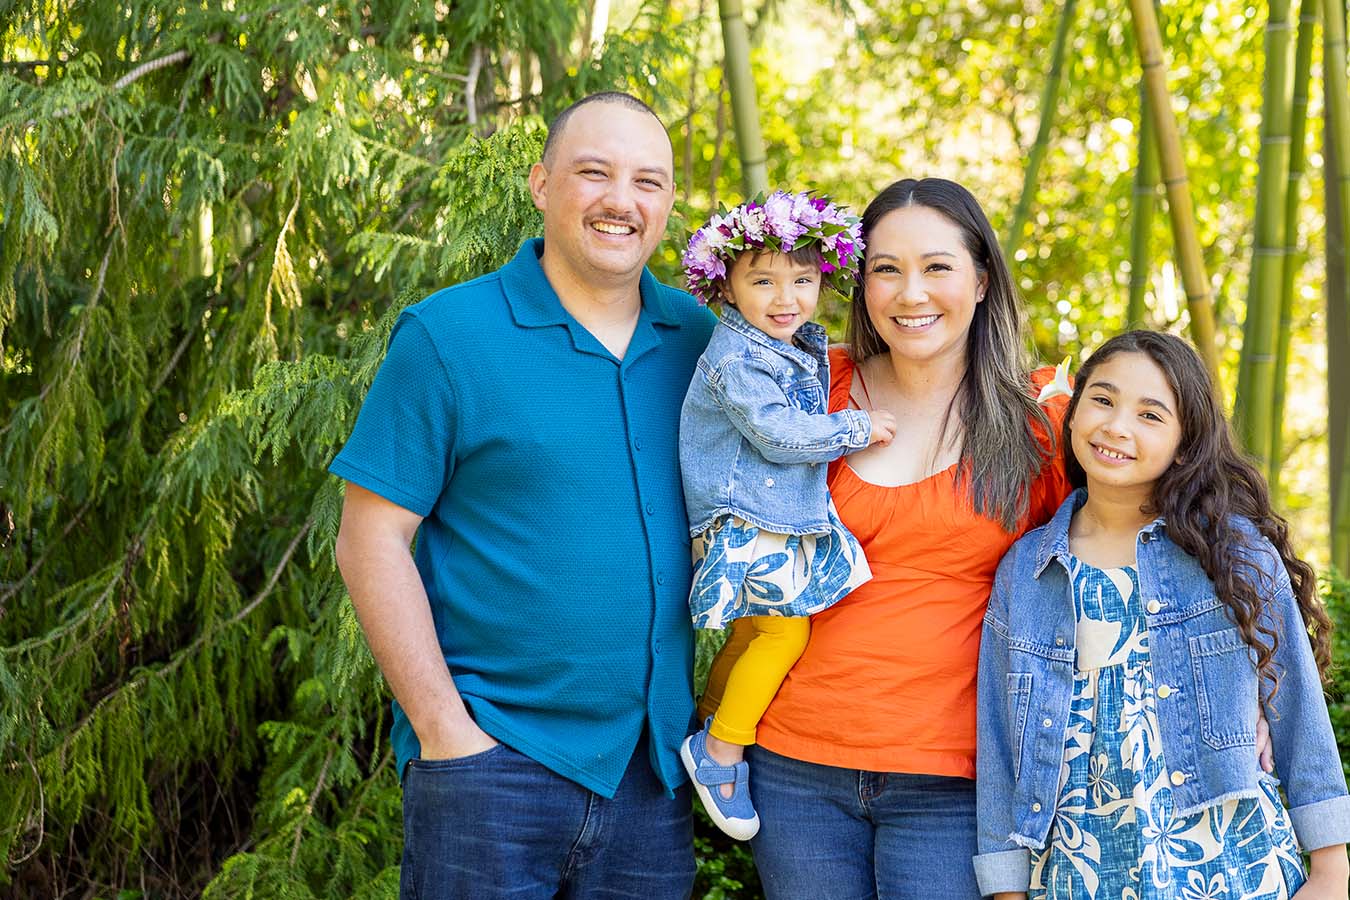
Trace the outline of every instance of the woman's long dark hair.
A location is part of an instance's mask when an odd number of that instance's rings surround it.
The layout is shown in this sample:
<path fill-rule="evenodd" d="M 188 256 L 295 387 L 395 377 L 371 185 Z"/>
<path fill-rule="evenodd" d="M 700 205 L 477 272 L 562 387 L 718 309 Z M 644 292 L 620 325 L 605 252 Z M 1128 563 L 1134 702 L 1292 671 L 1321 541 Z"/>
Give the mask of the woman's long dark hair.
<path fill-rule="evenodd" d="M 1325 679 L 1331 663 L 1330 640 L 1332 624 L 1316 592 L 1316 576 L 1310 565 L 1296 557 L 1290 545 L 1287 522 L 1272 511 L 1266 479 L 1236 450 L 1227 421 L 1215 397 L 1212 381 L 1198 354 L 1183 339 L 1167 334 L 1137 329 L 1112 338 L 1094 353 L 1080 369 L 1064 422 L 1063 440 L 1069 481 L 1078 488 L 1086 484 L 1085 472 L 1074 455 L 1070 439 L 1071 423 L 1084 390 L 1097 366 L 1119 353 L 1143 353 L 1161 369 L 1177 400 L 1181 437 L 1175 460 L 1153 486 L 1146 514 L 1164 517 L 1168 538 L 1199 562 L 1247 644 L 1257 651 L 1257 672 L 1271 683 L 1271 698 L 1278 690 L 1278 675 L 1271 661 L 1280 638 L 1274 629 L 1260 621 L 1273 585 L 1264 583 L 1247 539 L 1234 524 L 1233 516 L 1245 517 L 1274 546 L 1288 574 L 1307 635 L 1321 676 Z"/>
<path fill-rule="evenodd" d="M 940 213 L 957 228 L 980 276 L 987 282 L 983 301 L 976 304 L 966 343 L 966 370 L 954 399 L 961 430 L 960 479 L 968 478 L 972 506 L 979 514 L 999 522 L 1012 532 L 1028 511 L 1031 486 L 1054 451 L 1055 436 L 1046 413 L 1033 399 L 1028 375 L 1030 364 L 1022 327 L 1021 303 L 997 238 L 977 200 L 964 187 L 942 178 L 902 179 L 882 190 L 864 211 L 861 222 L 863 238 L 870 250 L 872 230 L 883 217 L 901 208 L 922 207 Z M 847 338 L 852 359 L 857 363 L 890 350 L 872 323 L 865 303 L 866 260 L 850 305 Z M 941 441 L 948 439 L 951 408 L 941 431 Z M 1038 438 L 1035 427 L 1038 423 L 1049 444 Z"/>

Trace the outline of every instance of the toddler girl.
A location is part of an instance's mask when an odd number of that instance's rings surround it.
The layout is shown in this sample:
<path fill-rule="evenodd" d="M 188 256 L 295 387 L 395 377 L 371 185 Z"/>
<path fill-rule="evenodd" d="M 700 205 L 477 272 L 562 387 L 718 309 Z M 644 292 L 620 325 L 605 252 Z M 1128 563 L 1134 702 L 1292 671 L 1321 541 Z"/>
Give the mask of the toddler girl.
<path fill-rule="evenodd" d="M 682 747 L 683 761 L 712 820 L 730 836 L 744 840 L 756 834 L 760 823 L 749 798 L 744 746 L 754 742 L 757 723 L 807 642 L 810 615 L 826 609 L 872 576 L 860 547 L 839 520 L 826 490 L 826 462 L 894 436 L 895 420 L 891 414 L 850 409 L 827 415 L 825 387 L 829 382 L 825 328 L 811 321 L 823 282 L 847 294 L 864 252 L 857 221 L 823 197 L 778 192 L 714 217 L 692 237 L 683 260 L 691 291 L 703 302 L 721 302 L 722 314 L 689 388 L 681 414 L 680 456 L 695 572 L 689 603 L 696 628 L 720 629 L 736 618 L 750 617 L 755 635 L 730 672 L 718 711 Z"/>
<path fill-rule="evenodd" d="M 999 567 L 984 626 L 979 667 L 978 842 L 975 868 L 983 893 L 1007 896 L 1110 898 L 1346 898 L 1350 800 L 1321 688 L 1329 656 L 1330 621 L 1316 596 L 1314 572 L 1290 548 L 1286 523 L 1272 511 L 1263 477 L 1236 452 L 1208 375 L 1197 354 L 1179 337 L 1137 330 L 1111 339 L 1092 356 L 1079 374 L 1065 421 L 1066 464 L 1075 490 L 1050 523 L 1018 540 Z M 1261 709 L 1268 719 L 1279 782 L 1259 769 L 1253 749 Z M 1305 874 L 1300 849 L 1310 851 L 1311 869 Z"/>

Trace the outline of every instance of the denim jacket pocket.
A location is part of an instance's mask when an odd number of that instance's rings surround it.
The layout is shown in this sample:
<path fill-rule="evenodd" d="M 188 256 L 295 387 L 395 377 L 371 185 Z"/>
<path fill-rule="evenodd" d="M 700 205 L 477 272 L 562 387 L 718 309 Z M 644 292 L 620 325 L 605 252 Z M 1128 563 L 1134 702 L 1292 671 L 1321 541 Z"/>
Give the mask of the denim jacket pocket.
<path fill-rule="evenodd" d="M 1010 722 L 1012 735 L 1012 743 L 1011 747 L 1014 779 L 1020 778 L 1020 772 L 1026 723 L 1030 705 L 1033 675 L 1029 673 L 1009 672 L 1007 676 L 1007 684 Z"/>
<path fill-rule="evenodd" d="M 797 378 L 784 387 L 784 391 L 791 405 L 796 408 L 812 412 L 825 409 L 825 397 L 823 387 L 817 378 Z"/>
<path fill-rule="evenodd" d="M 1250 649 L 1237 628 L 1193 636 L 1188 639 L 1195 686 L 1195 696 L 1202 736 L 1206 744 L 1215 750 L 1255 744 L 1254 718 L 1257 707 L 1257 684 Z"/>

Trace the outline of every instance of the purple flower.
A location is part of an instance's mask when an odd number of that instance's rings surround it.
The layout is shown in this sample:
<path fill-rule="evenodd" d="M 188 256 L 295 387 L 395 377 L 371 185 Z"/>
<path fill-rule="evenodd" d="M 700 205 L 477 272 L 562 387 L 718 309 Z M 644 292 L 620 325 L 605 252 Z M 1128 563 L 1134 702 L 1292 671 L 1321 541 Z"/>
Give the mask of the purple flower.
<path fill-rule="evenodd" d="M 779 238 L 782 247 L 786 250 L 790 250 L 800 236 L 806 232 L 807 226 L 795 220 L 793 216 L 794 204 L 791 196 L 782 191 L 777 191 L 770 196 L 763 206 L 769 232 Z"/>

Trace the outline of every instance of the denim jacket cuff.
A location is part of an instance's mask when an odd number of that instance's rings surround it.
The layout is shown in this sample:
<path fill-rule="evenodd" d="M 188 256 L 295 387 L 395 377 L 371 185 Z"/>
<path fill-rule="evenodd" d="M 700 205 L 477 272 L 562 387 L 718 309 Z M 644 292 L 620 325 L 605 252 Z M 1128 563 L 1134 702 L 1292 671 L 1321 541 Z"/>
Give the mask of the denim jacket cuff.
<path fill-rule="evenodd" d="M 1339 796 L 1289 809 L 1290 820 L 1299 843 L 1305 852 L 1344 843 L 1350 843 L 1350 796 Z"/>
<path fill-rule="evenodd" d="M 973 861 L 977 882 L 982 895 L 988 896 L 1000 892 L 1025 892 L 1029 890 L 1031 869 L 1030 850 L 1022 848 L 979 854 L 973 857 Z"/>
<path fill-rule="evenodd" d="M 843 412 L 850 413 L 851 426 L 848 441 L 848 446 L 853 449 L 863 449 L 869 446 L 872 432 L 871 418 L 865 410 L 847 409 Z"/>

